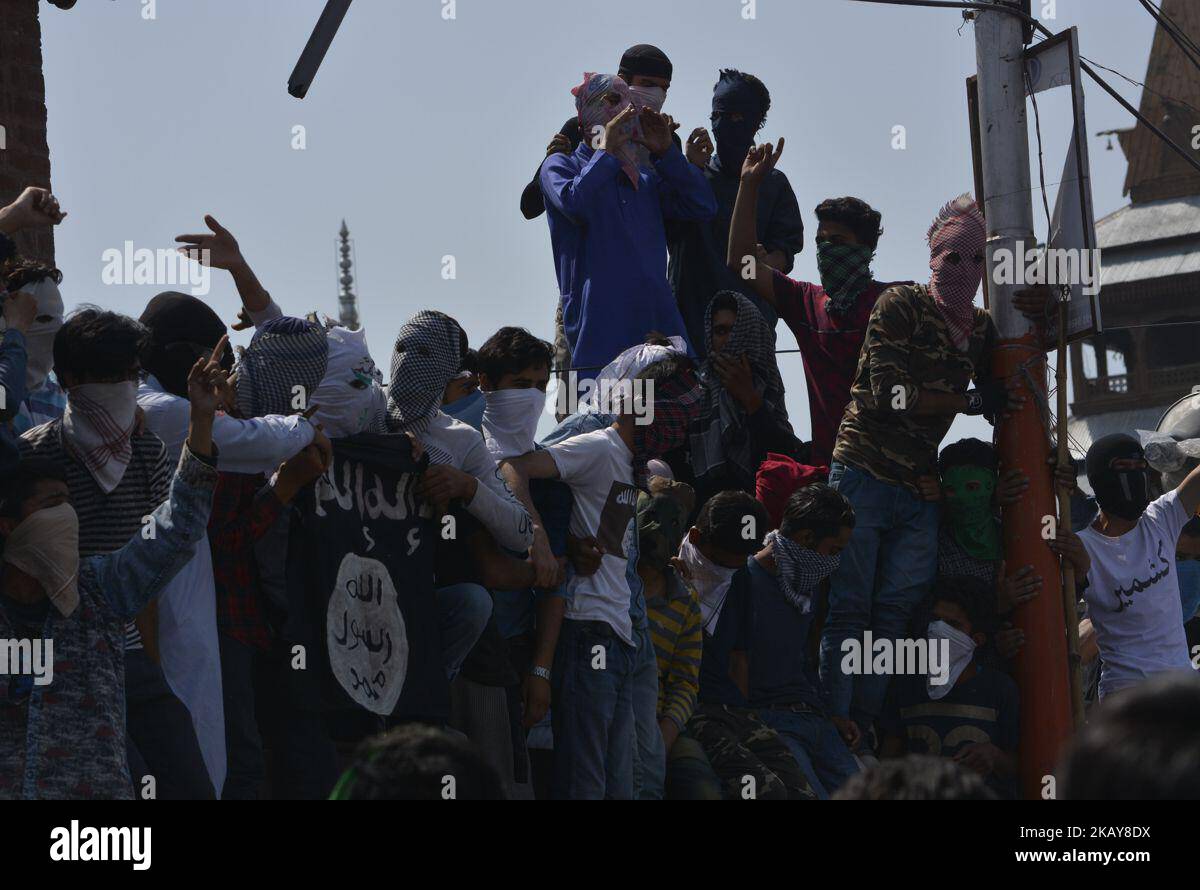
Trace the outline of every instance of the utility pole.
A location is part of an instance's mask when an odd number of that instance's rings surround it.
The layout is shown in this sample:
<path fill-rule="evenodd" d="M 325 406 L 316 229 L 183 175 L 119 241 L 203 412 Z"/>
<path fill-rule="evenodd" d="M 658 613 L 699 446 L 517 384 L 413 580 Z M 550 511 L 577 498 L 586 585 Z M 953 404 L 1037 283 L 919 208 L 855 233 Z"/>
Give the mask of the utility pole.
<path fill-rule="evenodd" d="M 1030 478 L 1030 486 L 1018 504 L 1002 510 L 1004 551 L 1008 573 L 1030 564 L 1044 582 L 1039 596 L 1016 609 L 1013 623 L 1025 633 L 1025 646 L 1016 658 L 1015 675 L 1020 694 L 1020 783 L 1024 798 L 1041 797 L 1046 776 L 1051 776 L 1072 728 L 1066 630 L 1059 563 L 1043 536 L 1057 530 L 1055 494 L 1048 460 L 1051 450 L 1044 412 L 1047 401 L 1047 373 L 1044 349 L 1028 320 L 1012 307 L 1012 295 L 1021 285 L 996 283 L 993 273 L 999 259 L 1007 254 L 1018 270 L 1026 265 L 1015 245 L 1035 245 L 1023 57 L 1023 24 L 1020 18 L 997 8 L 977 10 L 975 17 L 979 123 L 984 185 L 983 206 L 988 235 L 986 262 L 990 313 L 1000 336 L 991 369 L 996 378 L 1018 378 L 1027 401 L 1021 410 L 1006 420 L 996 420 L 1001 469 L 1018 468 Z M 991 5 L 1020 9 L 1022 5 L 1004 0 L 990 0 Z"/>

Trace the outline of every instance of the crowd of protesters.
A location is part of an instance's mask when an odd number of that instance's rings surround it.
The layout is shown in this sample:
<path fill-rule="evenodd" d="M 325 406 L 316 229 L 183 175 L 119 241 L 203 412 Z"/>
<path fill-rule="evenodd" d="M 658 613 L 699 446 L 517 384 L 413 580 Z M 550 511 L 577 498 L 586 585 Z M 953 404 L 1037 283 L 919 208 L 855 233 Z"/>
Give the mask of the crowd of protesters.
<path fill-rule="evenodd" d="M 803 213 L 779 161 L 785 142 L 754 144 L 772 104 L 767 86 L 750 73 L 719 71 L 710 124 L 680 138 L 664 108 L 674 69 L 662 50 L 643 44 L 625 51 L 615 74 L 587 74 L 572 91 L 575 112 L 554 138 L 519 204 L 527 220 L 545 213 L 560 296 L 554 344 L 505 326 L 473 349 L 461 324 L 440 309 L 419 307 L 397 333 L 386 379 L 368 351 L 364 334 L 277 304 L 252 271 L 232 233 L 207 216 L 207 232 L 178 236 L 185 255 L 229 274 L 244 306 L 234 329 L 254 328 L 248 347 L 232 350 L 226 324 L 197 296 L 162 292 L 135 318 L 86 303 L 65 315 L 58 270 L 20 255 L 9 235 L 65 219 L 55 197 L 33 186 L 0 212 L 4 331 L 0 347 L 0 640 L 9 644 L 0 684 L 0 798 L 346 799 L 447 796 L 514 798 L 787 799 L 1017 796 L 1020 704 L 1010 667 L 1025 645 L 1012 613 L 1041 592 L 1042 578 L 1003 559 L 999 508 L 1021 504 L 1030 480 L 978 438 L 942 444 L 958 414 L 998 421 L 1025 403 L 1019 386 L 990 374 L 997 331 L 975 300 L 984 272 L 985 220 L 970 196 L 931 196 L 928 270 L 907 270 L 914 280 L 878 280 L 872 262 L 882 234 L 881 215 L 863 197 L 815 196 L 817 283 L 788 276 L 804 243 Z M 1141 685 L 1194 704 L 1195 693 L 1142 682 L 1190 666 L 1185 626 L 1198 604 L 1176 568 L 1200 501 L 1200 474 L 1163 494 L 1135 436 L 1099 439 L 1085 460 L 1096 509 L 1078 533 L 1064 527 L 1046 545 L 1076 566 L 1088 659 L 1098 666 L 1098 699 Z M 400 681 L 357 674 L 335 705 L 296 677 L 336 674 L 335 641 L 375 658 L 386 635 L 336 618 L 330 590 L 314 599 L 309 567 L 381 560 L 398 552 L 404 569 L 381 584 L 346 580 L 351 597 L 405 612 L 386 632 L 387 656 L 402 648 Z M 846 655 L 873 641 L 923 640 L 946 657 L 917 670 L 856 670 Z M 774 344 L 780 320 L 798 341 L 808 394 L 811 440 L 795 434 Z M 312 533 L 324 504 L 359 499 L 362 548 Z M 336 470 L 351 452 L 400 462 L 393 506 L 384 488 Z M 1154 731 L 1112 702 L 1130 752 L 1154 749 Z M 1083 746 L 1070 763 L 1076 787 L 1103 794 Z M 1021 294 L 1018 306 L 1040 325 L 1048 291 Z M 557 426 L 538 439 L 539 421 L 557 407 Z M 1075 471 L 1059 467 L 1057 484 L 1075 487 Z"/>

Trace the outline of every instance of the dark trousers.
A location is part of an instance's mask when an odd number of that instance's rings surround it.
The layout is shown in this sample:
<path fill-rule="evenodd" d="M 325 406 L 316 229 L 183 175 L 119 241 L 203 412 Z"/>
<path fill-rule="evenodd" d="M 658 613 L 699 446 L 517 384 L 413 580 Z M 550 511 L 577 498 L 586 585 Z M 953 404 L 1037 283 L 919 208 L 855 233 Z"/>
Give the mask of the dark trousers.
<path fill-rule="evenodd" d="M 263 744 L 269 756 L 270 798 L 274 800 L 315 800 L 328 798 L 339 776 L 338 752 L 327 715 L 298 707 L 291 683 L 291 654 L 288 646 L 278 642 L 262 659 L 255 710 Z"/>
<path fill-rule="evenodd" d="M 222 793 L 223 800 L 260 800 L 265 774 L 265 761 L 256 712 L 257 687 L 261 682 L 261 675 L 266 654 L 221 632 L 219 638 L 223 691 L 227 764 L 227 771 Z"/>
<path fill-rule="evenodd" d="M 175 800 L 214 799 L 215 795 L 188 710 L 170 689 L 161 668 L 142 650 L 127 650 L 125 655 L 126 725 L 127 754 L 135 797 L 144 799 L 152 787 L 154 799 Z"/>

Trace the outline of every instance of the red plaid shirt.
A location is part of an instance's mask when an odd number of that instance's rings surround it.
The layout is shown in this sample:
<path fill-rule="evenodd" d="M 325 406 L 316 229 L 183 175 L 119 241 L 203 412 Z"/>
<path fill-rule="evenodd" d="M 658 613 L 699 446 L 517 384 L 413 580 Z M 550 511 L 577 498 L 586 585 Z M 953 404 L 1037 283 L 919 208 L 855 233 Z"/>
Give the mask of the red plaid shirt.
<path fill-rule="evenodd" d="M 267 532 L 280 516 L 283 506 L 263 476 L 222 472 L 216 487 L 208 529 L 216 593 L 218 630 L 247 645 L 262 649 L 270 648 L 271 634 L 263 601 L 254 549 L 254 543 Z"/>

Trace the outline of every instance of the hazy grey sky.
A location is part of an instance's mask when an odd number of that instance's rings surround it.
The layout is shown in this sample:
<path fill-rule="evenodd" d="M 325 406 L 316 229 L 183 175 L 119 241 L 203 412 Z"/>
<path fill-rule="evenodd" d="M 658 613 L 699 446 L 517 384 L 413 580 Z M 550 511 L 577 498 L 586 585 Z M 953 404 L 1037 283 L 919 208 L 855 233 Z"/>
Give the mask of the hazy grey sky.
<path fill-rule="evenodd" d="M 528 223 L 518 212 L 518 198 L 557 127 L 574 111 L 570 91 L 585 70 L 612 71 L 625 47 L 644 41 L 663 47 L 675 65 L 666 108 L 687 130 L 707 122 L 718 67 L 735 67 L 759 75 L 771 90 L 772 106 L 760 139 L 788 138 L 782 164 L 805 212 L 806 244 L 793 275 L 817 281 L 811 209 L 826 196 L 856 194 L 882 211 L 885 231 L 874 266 L 878 278 L 927 280 L 925 230 L 941 203 L 972 187 L 964 80 L 975 68 L 973 32 L 956 11 L 886 7 L 843 0 L 756 0 L 754 19 L 743 18 L 748 0 L 457 0 L 452 21 L 442 17 L 447 0 L 355 0 L 306 100 L 286 93 L 286 80 L 324 4 L 322 0 L 157 0 L 151 20 L 145 0 L 84 0 L 67 13 L 41 4 L 54 190 L 71 216 L 57 232 L 57 254 L 67 306 L 90 301 L 137 315 L 161 286 L 103 285 L 101 257 L 106 249 L 171 247 L 175 234 L 200 230 L 207 211 L 233 230 L 260 278 L 288 313 L 336 312 L 336 231 L 344 216 L 356 242 L 359 306 L 375 359 L 386 371 L 395 330 L 415 310 L 434 306 L 459 318 L 476 346 L 502 324 L 520 324 L 549 339 L 557 296 L 545 218 Z M 1053 31 L 1078 24 L 1083 55 L 1143 81 L 1154 23 L 1134 0 L 1034 0 L 1035 12 L 1054 5 Z M 1133 118 L 1091 83 L 1085 87 L 1096 218 L 1122 206 L 1123 155 L 1092 132 L 1131 125 Z M 1059 179 L 1069 126 L 1060 96 L 1041 99 L 1048 183 Z M 799 356 L 779 357 L 797 433 L 809 434 L 807 401 Z M 217 272 L 207 299 L 228 321 L 239 303 L 227 276 Z M 950 435 L 990 435 L 982 420 L 961 418 Z M 1136 106 L 1141 89 L 1105 75 Z M 457 279 L 442 279 L 442 257 L 455 256 Z M 892 149 L 893 126 L 906 127 L 907 149 Z M 305 127 L 307 148 L 293 150 L 293 126 Z M 794 339 L 781 323 L 779 348 L 795 348 Z M 1046 230 L 1039 200 L 1034 201 L 1038 232 Z"/>

